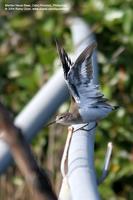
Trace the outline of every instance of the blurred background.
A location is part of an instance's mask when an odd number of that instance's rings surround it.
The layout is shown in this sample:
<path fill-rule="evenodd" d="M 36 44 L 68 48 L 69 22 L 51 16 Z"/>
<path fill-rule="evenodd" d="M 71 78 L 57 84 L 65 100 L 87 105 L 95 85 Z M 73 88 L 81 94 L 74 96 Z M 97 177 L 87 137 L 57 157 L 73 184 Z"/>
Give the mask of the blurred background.
<path fill-rule="evenodd" d="M 110 169 L 110 173 L 104 183 L 99 186 L 99 191 L 102 199 L 115 200 L 133 200 L 133 118 L 133 49 L 133 4 L 132 0 L 105 0 L 65 1 L 69 7 L 69 11 L 12 11 L 8 12 L 1 8 L 6 3 L 12 3 L 13 1 L 2 1 L 0 13 L 0 99 L 12 112 L 15 117 L 23 108 L 35 94 L 51 77 L 56 72 L 59 67 L 57 63 L 58 54 L 57 53 L 54 39 L 57 38 L 62 42 L 67 52 L 72 52 L 74 51 L 70 27 L 66 20 L 68 17 L 79 16 L 90 26 L 96 37 L 98 45 L 98 53 L 99 79 L 103 93 L 114 104 L 120 105 L 120 109 L 99 123 L 97 129 L 95 149 L 95 162 L 97 173 L 100 175 L 102 169 L 107 143 L 112 140 L 114 146 Z M 54 125 L 50 127 L 42 129 L 38 135 L 33 139 L 31 145 L 35 156 L 41 166 L 47 170 L 54 185 L 56 192 L 59 192 L 61 181 L 61 175 L 59 170 L 60 162 L 67 134 L 67 128 L 59 125 Z M 0 178 L 0 199 L 5 200 L 25 200 L 29 199 L 29 194 L 23 178 L 15 166 L 11 166 Z M 68 110 L 69 106 L 69 101 L 62 105 L 52 118 L 54 118 L 58 112 Z M 40 1 L 29 1 L 29 3 L 39 3 Z M 64 1 L 59 1 L 55 0 L 54 3 L 61 3 Z M 49 1 L 43 1 L 43 3 L 49 3 Z M 20 1 L 18 2 L 25 3 L 27 1 Z"/>

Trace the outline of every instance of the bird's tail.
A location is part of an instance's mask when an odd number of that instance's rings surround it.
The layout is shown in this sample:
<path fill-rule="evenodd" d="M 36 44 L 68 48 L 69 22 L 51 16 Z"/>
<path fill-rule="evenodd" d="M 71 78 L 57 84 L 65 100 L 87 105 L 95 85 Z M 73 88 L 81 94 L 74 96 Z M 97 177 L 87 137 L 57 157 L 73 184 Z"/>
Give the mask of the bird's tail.
<path fill-rule="evenodd" d="M 113 110 L 116 110 L 120 108 L 120 106 L 113 106 Z"/>

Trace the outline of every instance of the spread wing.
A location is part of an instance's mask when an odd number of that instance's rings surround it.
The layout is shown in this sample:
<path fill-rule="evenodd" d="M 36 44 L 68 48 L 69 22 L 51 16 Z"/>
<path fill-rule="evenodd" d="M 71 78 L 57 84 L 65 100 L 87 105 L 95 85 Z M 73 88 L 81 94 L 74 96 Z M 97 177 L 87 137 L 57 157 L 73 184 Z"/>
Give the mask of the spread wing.
<path fill-rule="evenodd" d="M 87 106 L 94 107 L 104 103 L 105 105 L 106 100 L 108 100 L 103 97 L 104 95 L 100 92 L 99 88 L 99 85 L 94 84 L 93 81 L 93 77 L 94 73 L 93 72 L 93 68 L 92 57 L 93 51 L 96 47 L 97 46 L 95 42 L 94 42 L 90 45 L 81 53 L 73 65 L 64 49 L 60 46 L 58 42 L 57 43 L 58 50 L 63 67 L 64 72 L 64 76 L 69 89 L 78 106 L 78 107 Z"/>
<path fill-rule="evenodd" d="M 99 104 L 105 103 L 107 99 L 103 97 L 104 95 L 100 92 L 99 87 L 99 85 L 94 84 L 93 79 L 94 74 L 93 69 L 92 56 L 93 52 L 96 47 L 97 46 L 95 42 L 94 42 L 86 48 L 80 55 L 75 62 L 70 70 L 69 69 L 67 80 L 68 78 L 68 82 L 70 85 L 70 83 L 74 85 L 79 97 L 80 101 L 76 101 L 79 107 L 82 107 L 83 105 L 93 107 L 94 105 L 94 107 Z"/>
<path fill-rule="evenodd" d="M 76 88 L 74 83 L 70 81 L 69 81 L 68 77 L 68 73 L 70 72 L 73 65 L 70 59 L 65 51 L 61 46 L 58 40 L 56 40 L 56 44 L 57 48 L 59 54 L 63 69 L 64 73 L 64 77 L 68 87 L 71 94 L 77 103 L 78 101 L 79 103 L 79 96 Z"/>
<path fill-rule="evenodd" d="M 73 66 L 69 72 L 68 75 L 71 80 L 72 81 L 78 85 L 81 84 L 86 84 L 90 83 L 93 78 L 93 74 L 92 59 L 92 55 L 93 51 L 96 47 L 96 43 L 94 42 L 86 48 L 79 56 L 75 62 Z"/>

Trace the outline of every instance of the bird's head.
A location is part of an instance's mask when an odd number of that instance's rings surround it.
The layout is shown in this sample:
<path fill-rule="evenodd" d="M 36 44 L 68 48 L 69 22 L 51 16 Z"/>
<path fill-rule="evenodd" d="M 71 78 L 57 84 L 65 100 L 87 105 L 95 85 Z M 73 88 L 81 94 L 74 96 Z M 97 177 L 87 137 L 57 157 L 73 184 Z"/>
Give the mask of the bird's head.
<path fill-rule="evenodd" d="M 71 119 L 71 113 L 65 113 L 57 115 L 56 119 L 56 123 L 63 124 L 64 125 L 68 125 L 72 123 L 70 123 Z"/>
<path fill-rule="evenodd" d="M 55 120 L 49 123 L 47 126 L 49 126 L 55 123 L 57 123 L 65 125 L 71 125 L 71 113 L 67 112 L 69 113 L 65 113 L 57 115 Z"/>
<path fill-rule="evenodd" d="M 59 114 L 56 118 L 56 123 L 58 123 L 64 125 L 71 126 L 73 124 L 82 124 L 83 122 L 83 121 L 79 113 L 80 112 L 75 112 L 71 113 L 69 112 L 65 112 L 67 113 Z"/>

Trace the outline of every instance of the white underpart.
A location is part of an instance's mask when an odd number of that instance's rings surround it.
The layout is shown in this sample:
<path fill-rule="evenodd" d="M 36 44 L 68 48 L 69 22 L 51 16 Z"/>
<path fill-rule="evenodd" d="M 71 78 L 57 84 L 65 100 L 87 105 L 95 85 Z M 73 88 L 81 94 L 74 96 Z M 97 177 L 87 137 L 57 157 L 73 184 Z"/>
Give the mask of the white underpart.
<path fill-rule="evenodd" d="M 105 117 L 112 111 L 112 107 L 108 105 L 108 106 L 103 102 L 99 102 L 100 98 L 102 101 L 102 94 L 99 89 L 99 85 L 95 85 L 91 79 L 91 82 L 87 84 L 80 84 L 78 87 L 78 92 L 80 96 L 80 100 L 78 104 L 79 108 L 79 111 L 85 123 L 86 122 L 93 121 L 97 121 Z"/>

